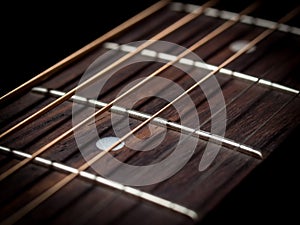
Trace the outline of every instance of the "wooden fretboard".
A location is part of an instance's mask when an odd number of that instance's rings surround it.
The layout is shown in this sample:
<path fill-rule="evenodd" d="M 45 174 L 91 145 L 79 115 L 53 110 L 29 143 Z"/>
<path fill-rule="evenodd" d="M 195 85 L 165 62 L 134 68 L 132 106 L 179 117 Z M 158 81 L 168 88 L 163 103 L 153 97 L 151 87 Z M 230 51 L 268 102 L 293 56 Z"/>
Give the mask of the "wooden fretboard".
<path fill-rule="evenodd" d="M 264 4 L 251 8 L 246 3 L 238 5 L 230 10 L 225 4 L 204 1 L 201 9 L 200 5 L 175 2 L 159 2 L 116 30 L 99 38 L 94 42 L 24 85 L 1 98 L 0 125 L 0 224 L 196 224 L 204 224 L 214 220 L 208 216 L 227 198 L 233 189 L 272 157 L 284 143 L 288 141 L 299 127 L 300 117 L 300 85 L 298 75 L 300 68 L 300 28 L 296 28 L 299 14 L 295 11 L 297 4 L 284 8 L 281 14 L 263 17 Z M 183 49 L 188 49 L 196 43 L 200 44 L 189 53 L 182 54 Z M 127 174 L 125 164 L 137 169 Z M 120 95 L 130 89 L 128 94 L 114 102 Z M 131 89 L 139 82 L 143 82 L 142 86 Z M 148 43 L 148 39 L 155 39 L 155 43 Z M 147 165 L 159 165 L 148 168 L 144 170 Z M 128 127 L 124 126 L 123 121 L 128 122 Z M 128 133 L 140 125 L 138 130 Z M 101 111 L 94 118 L 93 113 Z M 166 161 L 174 155 L 173 161 Z M 255 216 L 255 210 L 248 215 Z M 175 98 L 174 104 L 167 107 Z M 178 165 L 185 160 L 184 166 Z M 181 94 L 182 98 L 175 99 Z"/>

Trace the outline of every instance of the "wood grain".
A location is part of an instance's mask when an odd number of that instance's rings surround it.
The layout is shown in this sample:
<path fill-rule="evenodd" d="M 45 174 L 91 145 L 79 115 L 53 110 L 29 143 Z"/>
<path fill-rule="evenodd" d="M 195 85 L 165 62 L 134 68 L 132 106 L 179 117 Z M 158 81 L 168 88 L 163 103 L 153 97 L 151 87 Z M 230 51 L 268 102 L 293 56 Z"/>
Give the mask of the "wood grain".
<path fill-rule="evenodd" d="M 227 213 L 232 198 L 234 203 L 239 204 L 238 196 L 243 196 L 249 202 L 248 190 L 251 193 L 255 180 L 252 174 L 257 174 L 273 160 L 277 157 L 299 126 L 300 118 L 300 98 L 296 98 L 261 129 L 256 132 L 245 144 L 261 150 L 266 159 L 261 161 L 240 153 L 235 150 L 222 147 L 218 156 L 209 169 L 203 172 L 198 172 L 198 165 L 206 145 L 206 141 L 200 140 L 196 152 L 187 165 L 171 178 L 161 183 L 140 187 L 140 189 L 183 205 L 198 212 L 201 220 L 199 224 L 209 223 L 216 220 L 214 215 L 219 215 L 217 205 Z M 190 220 L 180 215 L 124 193 L 91 182 L 82 178 L 77 178 L 68 185 L 21 220 L 18 224 L 65 224 L 71 222 L 77 224 L 98 224 L 99 220 L 103 224 L 133 224 L 147 218 L 145 224 L 188 224 Z M 241 143 L 286 102 L 293 98 L 291 94 L 241 80 L 227 77 L 221 74 L 216 74 L 226 101 L 230 102 L 239 93 L 248 88 L 245 94 L 227 106 L 227 126 L 226 137 Z M 256 51 L 246 55 L 229 65 L 230 69 L 266 79 L 299 89 L 299 80 L 296 75 L 299 70 L 299 37 L 277 32 L 258 45 Z M 13 175 L 0 183 L 1 190 L 5 190 L 0 193 L 0 220 L 2 220 L 66 175 L 52 168 L 46 168 L 34 163 L 30 163 Z M 26 152 L 32 153 L 72 126 L 72 102 L 65 102 L 24 128 L 1 141 L 1 145 Z M 252 39 L 263 29 L 242 24 L 238 24 L 195 52 L 206 62 L 215 65 L 219 64 L 233 53 L 227 47 L 234 39 Z M 1 109 L 1 132 L 12 126 L 52 101 L 53 97 L 28 92 Z M 108 50 L 100 47 L 74 65 L 69 66 L 55 77 L 38 85 L 58 90 L 67 91 L 76 86 L 84 71 L 96 58 Z M 135 165 L 142 165 L 159 161 L 165 158 L 176 144 L 179 136 L 178 132 L 169 130 L 163 144 L 150 152 L 137 152 L 125 147 L 121 152 L 112 152 L 114 156 L 123 161 Z M 117 72 L 101 94 L 101 101 L 108 102 L 114 98 L 126 83 L 145 76 L 162 66 L 158 63 L 140 63 Z M 130 32 L 121 35 L 111 41 L 123 43 L 147 38 L 162 29 L 177 20 L 182 14 L 165 10 L 160 18 L 154 17 L 133 28 Z M 188 47 L 193 41 L 198 40 L 223 21 L 203 16 L 180 30 L 180 34 L 169 35 L 165 40 L 174 42 Z M 85 160 L 78 150 L 74 137 L 69 137 L 45 152 L 42 157 L 78 168 Z M 204 121 L 211 116 L 205 97 L 199 88 L 190 94 L 197 107 L 200 120 Z M 139 111 L 153 114 L 167 103 L 157 98 L 142 99 L 136 107 Z M 170 68 L 159 76 L 173 79 L 185 89 L 192 85 L 192 80 L 176 68 Z M 104 136 L 114 135 L 110 120 L 110 113 L 104 113 L 97 122 L 99 135 Z M 86 126 L 79 131 L 88 141 L 84 149 L 91 155 L 98 153 L 95 147 L 96 137 L 90 136 L 91 128 Z M 17 163 L 19 159 L 12 155 L 1 153 L 1 172 Z M 160 116 L 180 122 L 175 110 L 168 110 Z M 241 195 L 228 194 L 241 183 Z M 136 136 L 147 137 L 149 130 L 143 128 Z M 234 221 L 234 215 L 221 214 L 222 218 Z M 247 215 L 252 208 L 249 207 L 238 211 Z M 280 170 L 280 163 L 275 172 L 280 172 L 281 178 L 285 181 L 284 175 Z M 138 125 L 141 121 L 130 119 L 132 125 Z M 207 123 L 202 129 L 209 131 L 211 124 Z M 118 168 L 112 167 L 107 170 L 113 174 Z M 96 173 L 91 167 L 88 171 Z M 260 173 L 260 180 L 265 179 Z M 216 97 L 212 91 L 212 99 Z M 287 154 L 293 154 L 290 149 Z M 261 173 L 268 176 L 268 172 Z M 149 29 L 140 29 L 145 26 Z M 87 114 L 83 109 L 82 114 Z M 223 198 L 225 203 L 220 202 Z"/>

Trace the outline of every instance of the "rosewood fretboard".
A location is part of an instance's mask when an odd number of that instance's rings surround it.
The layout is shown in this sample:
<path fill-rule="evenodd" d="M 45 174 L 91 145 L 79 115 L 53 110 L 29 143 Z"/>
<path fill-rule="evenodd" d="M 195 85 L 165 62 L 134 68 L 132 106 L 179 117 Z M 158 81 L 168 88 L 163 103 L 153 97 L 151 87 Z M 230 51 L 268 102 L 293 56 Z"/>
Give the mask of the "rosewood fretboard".
<path fill-rule="evenodd" d="M 299 79 L 300 45 L 300 29 L 296 27 L 299 18 L 297 14 L 280 24 L 275 23 L 297 7 L 284 8 L 281 15 L 274 15 L 271 20 L 262 16 L 263 5 L 239 18 L 239 13 L 248 6 L 242 4 L 231 12 L 222 4 L 205 4 L 203 9 L 197 5 L 172 2 L 157 8 L 143 18 L 97 43 L 88 51 L 84 50 L 73 60 L 67 60 L 58 67 L 43 74 L 39 78 L 1 99 L 0 126 L 1 139 L 0 146 L 0 220 L 6 224 L 184 224 L 201 223 L 207 214 L 256 167 L 263 162 L 298 128 L 300 119 Z M 121 168 L 112 164 L 110 159 L 103 155 L 96 167 L 81 166 L 98 154 L 103 154 L 98 140 L 108 137 L 121 137 L 118 132 L 126 129 L 121 124 L 122 119 L 128 118 L 129 126 L 132 130 L 148 119 L 153 121 L 150 126 L 144 126 L 121 143 L 120 149 L 106 153 L 122 162 L 136 166 L 152 165 L 170 157 L 182 134 L 189 140 L 182 149 L 188 154 L 193 142 L 197 141 L 193 154 L 182 168 L 163 181 L 144 185 L 130 185 L 117 179 Z M 206 41 L 194 50 L 195 55 L 186 54 L 156 76 L 174 82 L 185 92 L 206 74 L 213 73 L 207 80 L 215 79 L 216 83 L 201 83 L 202 89 L 198 86 L 187 94 L 196 109 L 189 108 L 187 101 L 178 100 L 177 108 L 172 105 L 151 120 L 152 115 L 168 105 L 168 101 L 156 96 L 162 93 L 174 99 L 179 95 L 176 90 L 158 81 L 140 89 L 151 97 L 140 98 L 134 105 L 128 104 L 136 94 L 125 96 L 122 101 L 114 103 L 110 109 L 79 127 L 75 133 L 69 130 L 77 123 L 87 118 L 94 112 L 108 106 L 129 83 L 140 81 L 180 55 L 182 48 L 188 48 L 198 41 L 206 38 L 228 20 L 235 22 L 217 35 Z M 66 98 L 22 125 L 23 121 L 69 93 L 86 79 L 100 71 L 97 66 L 107 68 L 125 55 L 132 54 L 138 47 L 136 41 L 147 40 L 164 30 L 170 28 L 186 15 L 193 17 L 190 21 L 161 38 L 163 45 L 148 45 L 133 56 L 142 61 L 125 65 L 112 74 L 100 91 L 99 87 L 104 81 L 95 79 L 89 87 L 79 91 L 71 98 Z M 204 170 L 199 172 L 199 162 L 212 153 L 205 150 L 208 143 L 221 148 Z M 218 67 L 265 31 L 272 31 L 228 64 Z M 176 161 L 163 165 L 157 176 L 167 175 Z M 138 180 L 142 183 L 146 177 L 135 177 L 138 172 L 132 172 L 127 181 Z M 151 144 L 156 146 L 150 151 L 137 151 L 133 148 L 147 149 Z M 202 126 L 197 127 L 194 122 L 195 114 Z M 182 153 L 176 160 L 181 161 L 186 155 Z M 222 132 L 224 122 L 227 126 L 223 137 Z M 119 121 L 112 125 L 111 116 Z M 62 137 L 57 143 L 51 144 L 58 137 Z M 180 70 L 176 65 L 182 66 L 186 71 Z M 100 137 L 93 134 L 94 127 Z M 225 119 L 217 116 L 221 114 L 226 115 Z M 224 108 L 220 97 L 224 98 Z M 68 132 L 72 135 L 60 136 Z M 164 131 L 166 136 L 160 140 Z M 102 78 L 109 75 L 104 72 Z M 96 64 L 91 64 L 100 57 Z M 189 74 L 194 74 L 194 81 Z M 117 178 L 111 182 L 110 177 Z M 105 172 L 99 174 L 98 169 Z"/>

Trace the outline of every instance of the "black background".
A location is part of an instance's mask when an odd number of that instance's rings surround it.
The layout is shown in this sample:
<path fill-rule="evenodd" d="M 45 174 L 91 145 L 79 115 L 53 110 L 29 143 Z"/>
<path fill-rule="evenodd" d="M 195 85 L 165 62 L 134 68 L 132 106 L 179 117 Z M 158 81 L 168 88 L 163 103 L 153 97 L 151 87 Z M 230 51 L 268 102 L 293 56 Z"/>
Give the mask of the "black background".
<path fill-rule="evenodd" d="M 40 72 L 41 72 L 98 37 L 154 3 L 154 0 L 132 1 L 74 1 L 70 2 L 58 1 L 46 1 L 48 0 L 34 3 L 22 1 L 18 3 L 14 1 L 8 1 L 0 6 L 1 26 L 1 70 L 0 95 L 2 95 Z"/>
<path fill-rule="evenodd" d="M 1 6 L 1 59 L 0 94 L 2 95 L 82 47 L 155 2 L 154 0 L 143 0 L 139 1 L 83 1 L 62 2 L 48 1 L 43 1 L 33 4 L 26 2 L 18 3 L 13 1 Z M 299 179 L 299 148 L 297 141 L 299 132 L 295 131 L 293 135 L 261 165 L 256 169 L 230 194 L 224 200 L 205 220 L 205 224 L 223 223 L 230 224 L 239 224 L 268 223 L 281 220 L 290 223 L 298 221 L 299 197 L 297 183 Z M 234 5 L 231 1 L 227 3 Z"/>

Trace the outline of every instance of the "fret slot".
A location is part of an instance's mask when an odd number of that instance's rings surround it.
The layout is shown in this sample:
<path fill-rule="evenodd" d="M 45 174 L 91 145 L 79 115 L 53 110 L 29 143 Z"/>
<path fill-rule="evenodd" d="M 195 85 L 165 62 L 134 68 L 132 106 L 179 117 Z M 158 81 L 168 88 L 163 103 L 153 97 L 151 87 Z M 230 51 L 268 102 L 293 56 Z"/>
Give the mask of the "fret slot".
<path fill-rule="evenodd" d="M 253 17 L 248 15 L 246 15 L 242 17 L 241 22 L 246 24 L 253 25 L 264 28 L 272 28 L 277 23 L 272 21 L 260 18 Z M 239 14 L 237 13 L 236 13 L 224 10 L 220 10 L 215 8 L 207 8 L 205 11 L 205 16 L 224 19 L 225 20 L 229 20 L 234 17 L 232 16 L 236 16 Z M 171 11 L 180 12 L 191 13 L 196 8 L 200 6 L 193 4 L 187 4 L 176 2 L 172 2 L 169 7 Z M 300 28 L 287 25 L 288 24 L 281 24 L 277 29 L 280 31 L 290 33 L 296 35 L 300 35 Z"/>
<path fill-rule="evenodd" d="M 220 144 L 230 149 L 235 150 L 253 157 L 260 159 L 264 158 L 260 151 L 245 145 L 236 142 L 202 130 L 197 130 L 175 123 L 159 117 L 155 117 L 153 120 L 153 124 L 162 127 L 166 127 L 173 130 L 202 139 L 203 140 L 210 141 L 217 144 Z M 135 119 L 143 121 L 151 117 L 151 115 L 149 114 L 127 109 L 122 107 L 116 106 L 112 106 L 109 111 L 118 114 L 128 116 Z M 84 104 L 88 105 L 92 107 L 104 107 L 108 104 L 94 99 L 87 99 L 83 97 L 79 96 L 73 96 L 71 99 L 72 101 L 80 104 Z M 42 94 L 49 94 L 54 97 L 58 98 L 64 95 L 64 92 L 52 90 L 49 90 L 45 88 L 39 87 L 35 87 L 31 90 L 35 93 Z M 83 102 L 82 99 L 86 99 Z"/>
<path fill-rule="evenodd" d="M 96 182 L 101 185 L 121 191 L 132 196 L 165 208 L 170 210 L 188 217 L 193 220 L 197 222 L 198 214 L 194 211 L 183 206 L 162 198 L 142 191 L 119 183 L 90 173 L 88 172 L 82 171 L 78 173 L 78 169 L 65 165 L 61 163 L 54 162 L 41 157 L 37 157 L 32 161 L 48 168 L 53 168 L 59 171 L 66 173 L 72 173 L 77 174 L 91 182 Z M 22 151 L 13 150 L 3 146 L 0 146 L 0 151 L 8 152 L 13 153 L 14 156 L 24 158 L 30 158 L 33 156 Z"/>
<path fill-rule="evenodd" d="M 222 68 L 219 73 L 216 74 L 218 75 L 220 74 L 225 76 L 229 76 L 246 81 L 255 82 L 257 82 L 262 85 L 268 88 L 270 88 L 287 93 L 293 94 L 298 94 L 300 91 L 296 89 L 289 87 L 270 81 L 265 80 L 251 75 L 231 70 L 227 68 Z M 186 58 L 182 58 L 179 62 L 180 63 L 188 66 L 195 67 L 208 70 L 214 70 L 218 67 L 217 66 L 210 64 L 202 62 L 196 61 L 193 62 L 191 59 Z M 147 51 L 152 52 L 151 54 L 147 54 L 146 56 L 156 58 L 157 56 L 164 60 L 168 61 L 177 57 L 178 56 L 172 55 L 168 55 L 168 57 L 165 57 L 158 52 L 153 51 L 153 50 L 146 49 L 143 51 Z M 116 50 L 112 47 L 119 45 L 116 43 L 112 43 L 108 42 L 103 45 L 103 47 L 104 47 L 111 50 Z M 120 47 L 116 48 L 116 49 L 120 50 Z"/>

